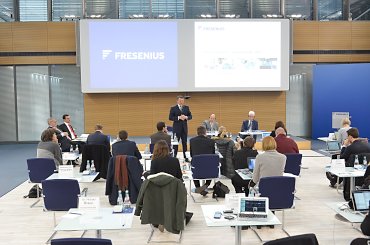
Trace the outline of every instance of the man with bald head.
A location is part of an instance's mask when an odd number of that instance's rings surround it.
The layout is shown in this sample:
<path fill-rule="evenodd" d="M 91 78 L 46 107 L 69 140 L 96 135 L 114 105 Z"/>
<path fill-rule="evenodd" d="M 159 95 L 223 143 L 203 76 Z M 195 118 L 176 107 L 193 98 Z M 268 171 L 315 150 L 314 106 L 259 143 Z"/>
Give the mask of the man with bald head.
<path fill-rule="evenodd" d="M 216 118 L 215 114 L 211 114 L 208 120 L 203 121 L 202 126 L 204 126 L 206 129 L 206 131 L 217 132 L 219 127 L 218 124 L 217 120 L 216 122 Z"/>
<path fill-rule="evenodd" d="M 275 140 L 277 145 L 277 149 L 276 150 L 280 153 L 284 154 L 289 153 L 299 153 L 299 150 L 297 145 L 295 141 L 292 139 L 286 136 L 286 133 L 284 128 L 280 127 L 275 130 L 276 138 L 275 136 Z"/>

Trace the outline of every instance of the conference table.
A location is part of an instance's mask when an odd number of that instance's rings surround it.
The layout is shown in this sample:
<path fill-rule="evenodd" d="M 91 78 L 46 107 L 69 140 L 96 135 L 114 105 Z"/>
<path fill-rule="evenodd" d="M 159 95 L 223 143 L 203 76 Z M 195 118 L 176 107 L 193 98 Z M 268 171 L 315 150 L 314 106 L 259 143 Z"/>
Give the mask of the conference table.
<path fill-rule="evenodd" d="M 95 179 L 98 176 L 99 172 L 97 172 L 89 174 L 78 173 L 74 172 L 73 175 L 73 176 L 62 175 L 58 173 L 54 173 L 46 179 L 48 180 L 55 179 L 72 179 L 76 180 L 80 183 L 92 183 Z"/>
<path fill-rule="evenodd" d="M 68 214 L 64 215 L 61 220 L 58 224 L 54 229 L 56 231 L 79 231 L 96 230 L 96 237 L 101 239 L 102 235 L 101 230 L 120 230 L 132 228 L 132 224 L 135 207 L 131 213 L 114 213 L 112 208 L 99 208 L 96 212 L 92 211 L 87 211 L 79 209 L 70 209 Z"/>
<path fill-rule="evenodd" d="M 223 213 L 223 211 L 229 209 L 223 205 L 201 205 L 202 210 L 207 226 L 212 227 L 228 227 L 235 226 L 235 244 L 238 245 L 242 244 L 241 241 L 241 234 L 242 226 L 256 226 L 280 225 L 281 223 L 275 215 L 269 210 L 268 213 L 267 220 L 265 221 L 249 219 L 251 220 L 238 220 L 234 213 L 235 218 L 231 220 L 225 219 L 223 215 L 220 219 L 214 219 L 215 212 L 219 212 Z M 257 232 L 253 229 L 252 229 L 256 234 L 260 238 Z"/>

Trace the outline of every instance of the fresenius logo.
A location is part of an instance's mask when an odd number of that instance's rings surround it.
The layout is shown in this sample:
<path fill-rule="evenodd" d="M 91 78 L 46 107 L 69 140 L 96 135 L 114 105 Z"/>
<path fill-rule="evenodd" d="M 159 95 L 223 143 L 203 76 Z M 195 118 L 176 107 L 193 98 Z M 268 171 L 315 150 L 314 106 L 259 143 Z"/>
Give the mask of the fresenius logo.
<path fill-rule="evenodd" d="M 102 50 L 102 59 L 105 60 L 106 60 L 108 56 L 109 56 L 112 51 L 113 50 Z"/>

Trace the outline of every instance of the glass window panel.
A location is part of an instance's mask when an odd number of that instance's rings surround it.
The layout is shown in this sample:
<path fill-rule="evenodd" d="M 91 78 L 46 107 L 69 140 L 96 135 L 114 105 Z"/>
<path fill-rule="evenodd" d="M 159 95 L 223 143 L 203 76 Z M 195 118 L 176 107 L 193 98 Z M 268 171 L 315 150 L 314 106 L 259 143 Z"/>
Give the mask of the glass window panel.
<path fill-rule="evenodd" d="M 47 128 L 47 119 L 50 115 L 48 67 L 46 66 L 17 66 L 16 71 L 17 104 L 18 120 L 18 141 L 40 141 L 40 136 L 42 131 Z"/>
<path fill-rule="evenodd" d="M 0 100 L 0 141 L 16 141 L 16 125 L 15 106 L 14 83 L 13 67 L 4 66 L 0 68 L 0 95 L 1 93 Z"/>
<path fill-rule="evenodd" d="M 83 95 L 81 89 L 80 71 L 79 67 L 72 65 L 52 65 L 51 68 L 50 85 L 51 83 L 51 96 L 52 116 L 58 120 L 58 124 L 63 123 L 62 116 L 64 114 L 69 114 L 71 117 L 71 123 L 76 130 L 77 135 L 84 133 L 84 118 Z"/>
<path fill-rule="evenodd" d="M 86 8 L 86 17 L 89 18 L 104 18 L 113 19 L 118 18 L 117 13 L 118 12 L 116 4 L 116 0 L 85 0 Z"/>
<path fill-rule="evenodd" d="M 121 18 L 125 19 L 131 17 L 129 16 L 141 14 L 146 17 L 150 16 L 150 0 L 120 0 L 119 5 L 120 3 L 120 14 L 119 12 L 120 18 Z"/>
<path fill-rule="evenodd" d="M 342 0 L 318 0 L 318 14 L 319 20 L 341 20 L 342 18 Z"/>
<path fill-rule="evenodd" d="M 20 16 L 20 21 L 47 21 L 47 1 L 45 0 L 19 0 Z"/>
<path fill-rule="evenodd" d="M 53 21 L 67 20 L 71 20 L 74 18 L 82 18 L 82 1 L 80 0 L 53 0 L 52 5 L 52 15 Z"/>
<path fill-rule="evenodd" d="M 248 18 L 249 14 L 248 8 L 248 1 L 246 0 L 220 0 L 219 3 L 219 9 L 220 17 L 222 18 L 226 16 L 224 15 L 236 14 L 234 15 L 239 15 L 240 18 Z"/>
<path fill-rule="evenodd" d="M 368 0 L 352 0 L 350 6 L 350 11 L 352 15 L 352 19 L 355 20 L 370 20 L 370 1 Z"/>
<path fill-rule="evenodd" d="M 184 18 L 184 1 L 182 0 L 152 0 L 152 15 L 155 19 L 156 18 L 160 17 L 160 15 L 169 15 L 170 18 Z"/>
<path fill-rule="evenodd" d="M 263 15 L 272 14 L 280 14 L 280 0 L 253 0 L 253 6 L 252 4 L 253 14 L 253 18 L 263 18 Z"/>
<path fill-rule="evenodd" d="M 1 0 L 0 3 L 0 22 L 7 22 L 14 21 L 14 14 L 13 7 L 14 9 L 13 0 Z"/>
<path fill-rule="evenodd" d="M 303 19 L 307 20 L 311 20 L 312 18 L 312 0 L 288 0 L 290 1 L 285 1 L 285 14 L 288 15 L 295 15 L 299 14 L 302 15 Z"/>
<path fill-rule="evenodd" d="M 202 18 L 201 17 L 201 15 L 209 15 L 213 17 L 216 17 L 216 1 L 214 0 L 185 0 L 185 18 L 190 19 Z"/>

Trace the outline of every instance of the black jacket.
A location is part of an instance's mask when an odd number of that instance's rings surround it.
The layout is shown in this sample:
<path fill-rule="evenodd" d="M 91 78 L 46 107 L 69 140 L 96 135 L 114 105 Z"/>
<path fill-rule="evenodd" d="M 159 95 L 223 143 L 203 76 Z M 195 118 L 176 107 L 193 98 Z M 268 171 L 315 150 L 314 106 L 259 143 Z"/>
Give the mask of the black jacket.
<path fill-rule="evenodd" d="M 239 150 L 235 151 L 233 157 L 233 163 L 235 170 L 238 169 L 243 169 L 248 168 L 248 166 L 247 159 L 251 157 L 256 157 L 258 154 L 257 150 L 254 150 L 250 148 L 249 148 L 244 147 Z"/>
<path fill-rule="evenodd" d="M 117 142 L 112 145 L 112 155 L 114 156 L 119 155 L 123 155 L 134 156 L 140 159 L 142 158 L 141 154 L 139 151 L 135 142 L 127 140 L 122 140 Z"/>
<path fill-rule="evenodd" d="M 103 145 L 86 145 L 83 147 L 82 154 L 82 160 L 80 168 L 80 172 L 82 172 L 87 169 L 86 168 L 88 159 L 89 161 L 94 160 L 94 165 L 96 169 L 96 172 L 100 172 L 97 178 L 96 179 L 102 178 L 106 179 L 109 157 L 110 159 L 110 154 L 109 149 L 105 148 L 107 147 Z"/>
<path fill-rule="evenodd" d="M 368 143 L 360 141 L 361 140 L 355 140 L 351 145 L 342 148 L 340 158 L 345 159 L 345 160 L 347 163 L 349 159 L 352 154 L 369 153 L 370 153 L 370 146 Z"/>
<path fill-rule="evenodd" d="M 168 173 L 169 174 L 181 180 L 182 182 L 182 172 L 180 166 L 179 161 L 176 157 L 166 156 L 168 157 L 160 158 L 151 161 L 150 175 L 151 174 L 156 174 L 162 172 Z"/>
<path fill-rule="evenodd" d="M 219 152 L 222 154 L 223 158 L 220 159 L 221 165 L 221 174 L 231 179 L 235 174 L 235 170 L 233 164 L 233 159 L 232 161 L 234 150 L 234 141 L 230 139 L 226 138 L 221 138 L 217 137 L 219 138 L 215 138 Z"/>
<path fill-rule="evenodd" d="M 109 151 L 110 149 L 110 141 L 107 135 L 104 134 L 99 131 L 97 131 L 92 134 L 89 134 L 88 138 L 87 139 L 86 144 L 90 144 L 105 145 Z"/>
<path fill-rule="evenodd" d="M 215 141 L 203 135 L 200 135 L 190 139 L 190 156 L 192 156 L 204 154 L 215 154 Z"/>
<path fill-rule="evenodd" d="M 136 203 L 137 199 L 142 183 L 141 177 L 143 172 L 143 168 L 139 161 L 136 157 L 131 156 L 127 156 L 126 161 L 128 172 L 129 184 L 128 188 L 129 192 L 130 200 L 131 203 Z M 108 195 L 109 203 L 112 205 L 116 205 L 118 196 L 118 187 L 115 182 L 114 178 L 115 168 L 115 157 L 111 157 L 109 161 L 108 168 L 106 183 L 105 195 Z"/>
<path fill-rule="evenodd" d="M 178 105 L 174 105 L 176 106 L 171 107 L 169 115 L 169 120 L 172 121 L 173 121 L 173 132 L 176 134 L 185 133 L 187 136 L 188 130 L 187 121 L 192 119 L 192 115 L 188 106 L 184 105 L 182 107 L 182 112 L 179 108 Z M 183 115 L 188 116 L 188 119 L 183 121 L 184 120 L 178 120 L 178 116 L 180 116 Z"/>
<path fill-rule="evenodd" d="M 369 236 L 370 236 L 370 216 L 369 216 L 370 214 L 367 214 L 365 218 L 361 225 L 361 230 L 364 235 Z"/>

